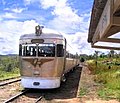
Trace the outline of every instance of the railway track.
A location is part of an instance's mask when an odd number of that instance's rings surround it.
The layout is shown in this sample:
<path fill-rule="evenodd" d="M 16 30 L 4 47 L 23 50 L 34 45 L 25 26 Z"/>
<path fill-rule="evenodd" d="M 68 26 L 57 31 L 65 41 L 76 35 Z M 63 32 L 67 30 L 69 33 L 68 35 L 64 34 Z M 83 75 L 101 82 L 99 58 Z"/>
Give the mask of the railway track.
<path fill-rule="evenodd" d="M 3 86 L 13 83 L 20 81 L 22 79 L 19 77 L 15 78 L 6 79 L 0 82 L 0 86 Z"/>
<path fill-rule="evenodd" d="M 51 102 L 51 103 L 53 102 L 62 100 L 62 101 L 66 99 L 75 98 L 77 93 L 77 90 L 79 82 L 81 70 L 79 66 L 78 69 L 73 70 L 75 71 L 72 71 L 66 75 L 68 79 L 67 80 L 65 83 L 62 83 L 60 88 L 47 90 L 45 89 L 46 90 L 34 89 L 30 89 L 26 91 L 27 90 L 21 91 L 23 92 L 17 91 L 17 94 L 13 92 L 13 94 L 10 93 L 6 91 L 6 92 L 10 94 L 7 94 L 2 98 L 1 99 L 1 103 L 42 103 L 40 102 L 44 103 Z M 3 91 L 2 95 L 6 94 L 5 93 Z M 7 88 L 5 87 L 0 87 L 3 88 Z M 14 88 L 13 85 L 12 87 Z M 73 82 L 74 80 L 74 84 Z M 16 88 L 15 90 L 17 90 Z M 19 86 L 18 87 L 19 89 Z"/>
<path fill-rule="evenodd" d="M 19 76 L 15 77 L 13 77 L 1 80 L 0 81 L 0 82 L 12 79 L 16 79 L 21 77 Z"/>
<path fill-rule="evenodd" d="M 34 102 L 37 103 L 45 96 L 39 96 L 39 98 Z"/>
<path fill-rule="evenodd" d="M 27 92 L 29 91 L 27 90 L 26 90 L 22 92 L 17 94 L 14 96 L 5 101 L 4 103 L 8 103 L 13 101 L 22 95 L 23 95 Z"/>
<path fill-rule="evenodd" d="M 32 89 L 29 89 L 25 90 L 21 92 L 10 98 L 3 102 L 4 103 L 10 103 L 16 101 L 18 98 L 19 100 L 19 97 L 23 96 L 25 94 L 30 93 L 28 92 Z M 37 102 L 41 101 L 41 99 L 45 96 L 41 95 L 33 102 L 35 103 L 39 103 Z"/>

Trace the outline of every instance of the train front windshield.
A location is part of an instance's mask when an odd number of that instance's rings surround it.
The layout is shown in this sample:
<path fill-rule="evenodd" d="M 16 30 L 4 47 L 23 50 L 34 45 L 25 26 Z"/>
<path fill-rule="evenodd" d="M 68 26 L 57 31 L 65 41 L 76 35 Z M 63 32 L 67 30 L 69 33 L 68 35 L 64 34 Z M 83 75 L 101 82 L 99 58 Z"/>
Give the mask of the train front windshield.
<path fill-rule="evenodd" d="M 19 55 L 22 56 L 36 56 L 49 57 L 55 57 L 55 45 L 53 44 L 25 44 L 21 45 L 20 43 L 19 51 Z"/>

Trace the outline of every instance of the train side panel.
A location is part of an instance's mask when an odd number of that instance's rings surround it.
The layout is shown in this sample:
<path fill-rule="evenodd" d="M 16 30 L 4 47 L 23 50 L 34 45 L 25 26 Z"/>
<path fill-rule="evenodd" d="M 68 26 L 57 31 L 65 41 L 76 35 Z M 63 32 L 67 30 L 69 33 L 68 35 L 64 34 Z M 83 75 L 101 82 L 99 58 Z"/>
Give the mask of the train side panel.
<path fill-rule="evenodd" d="M 70 58 L 66 58 L 66 60 L 65 71 L 64 72 L 66 73 L 70 71 L 72 69 L 78 65 L 76 61 L 77 59 Z"/>

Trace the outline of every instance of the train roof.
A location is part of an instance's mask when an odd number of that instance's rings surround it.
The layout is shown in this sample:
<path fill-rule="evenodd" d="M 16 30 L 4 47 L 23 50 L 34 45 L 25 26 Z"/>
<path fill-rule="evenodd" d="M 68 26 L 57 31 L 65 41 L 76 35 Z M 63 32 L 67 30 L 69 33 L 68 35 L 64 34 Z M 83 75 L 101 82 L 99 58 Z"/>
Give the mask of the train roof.
<path fill-rule="evenodd" d="M 63 35 L 60 33 L 54 30 L 50 29 L 43 28 L 42 33 L 40 36 L 37 36 L 35 33 L 25 34 L 20 37 L 20 39 L 29 39 L 38 38 L 36 39 L 41 38 L 53 38 L 64 39 Z"/>

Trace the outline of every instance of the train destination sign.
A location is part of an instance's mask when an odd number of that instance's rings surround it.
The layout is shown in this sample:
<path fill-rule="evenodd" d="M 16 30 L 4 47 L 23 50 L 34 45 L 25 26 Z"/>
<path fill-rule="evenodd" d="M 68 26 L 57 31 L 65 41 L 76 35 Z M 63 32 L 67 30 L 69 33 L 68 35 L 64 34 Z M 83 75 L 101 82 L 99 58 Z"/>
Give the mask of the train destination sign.
<path fill-rule="evenodd" d="M 44 41 L 44 39 L 32 39 L 31 42 L 34 43 L 43 43 Z"/>

